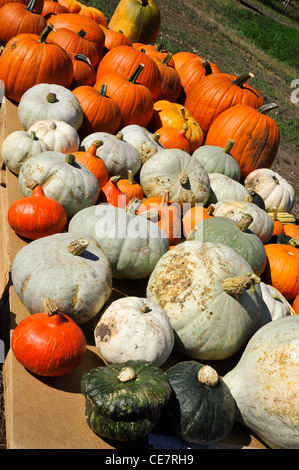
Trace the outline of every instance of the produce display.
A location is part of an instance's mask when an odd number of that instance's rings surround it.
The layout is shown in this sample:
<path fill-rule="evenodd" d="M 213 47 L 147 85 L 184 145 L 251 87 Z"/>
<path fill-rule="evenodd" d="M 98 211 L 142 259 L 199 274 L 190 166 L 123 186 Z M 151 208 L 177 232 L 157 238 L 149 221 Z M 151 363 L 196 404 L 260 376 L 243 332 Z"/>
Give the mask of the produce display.
<path fill-rule="evenodd" d="M 18 3 L 6 1 L 0 8 L 0 78 L 4 83 L 6 99 L 15 104 L 21 128 L 4 137 L 0 148 L 2 160 L 22 194 L 6 209 L 6 224 L 25 244 L 14 256 L 11 268 L 12 288 L 29 314 L 14 327 L 11 336 L 11 352 L 24 371 L 38 377 L 63 377 L 65 389 L 69 375 L 86 363 L 90 347 L 102 365 L 81 373 L 76 385 L 85 401 L 85 425 L 98 438 L 131 443 L 159 431 L 189 445 L 219 444 L 239 423 L 260 438 L 270 449 L 299 449 L 299 306 L 299 225 L 292 213 L 296 200 L 295 188 L 271 168 L 280 143 L 279 128 L 270 114 L 277 104 L 265 102 L 259 91 L 246 83 L 254 76 L 249 72 L 238 77 L 188 50 L 171 55 L 160 38 L 161 20 L 158 0 L 121 0 L 110 19 L 97 8 L 72 0 L 22 0 Z M 237 363 L 222 375 L 220 365 L 237 357 Z M 87 337 L 88 327 L 92 330 L 91 344 Z M 113 294 L 122 295 L 115 301 Z"/>

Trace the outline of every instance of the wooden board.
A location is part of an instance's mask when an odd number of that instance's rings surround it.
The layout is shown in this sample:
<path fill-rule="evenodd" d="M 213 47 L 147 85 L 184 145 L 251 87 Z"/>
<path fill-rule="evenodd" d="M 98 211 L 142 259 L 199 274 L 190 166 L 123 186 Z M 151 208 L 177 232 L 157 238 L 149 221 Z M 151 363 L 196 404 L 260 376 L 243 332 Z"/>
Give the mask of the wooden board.
<path fill-rule="evenodd" d="M 98 318 L 96 318 L 81 327 L 87 337 L 88 349 L 83 363 L 73 372 L 61 377 L 51 378 L 42 378 L 30 373 L 18 363 L 9 348 L 9 340 L 6 341 L 7 354 L 4 365 L 4 389 L 7 438 L 7 448 L 13 449 L 148 449 L 148 437 L 135 441 L 123 442 L 103 440 L 92 432 L 87 424 L 84 413 L 84 398 L 80 391 L 80 381 L 83 374 L 91 368 L 104 365 L 94 345 L 93 330 Z M 23 196 L 18 188 L 18 177 L 2 165 L 1 174 L 1 227 L 2 237 L 0 246 L 2 283 L 1 288 L 2 309 L 1 313 L 3 337 L 9 338 L 16 325 L 24 318 L 30 314 L 18 298 L 11 283 L 10 276 L 12 263 L 16 253 L 28 242 L 15 234 L 16 233 L 8 226 L 6 214 L 11 203 Z M 246 427 L 236 424 L 229 436 L 215 446 L 220 449 L 266 449 L 264 445 L 259 439 L 252 435 Z M 21 129 L 17 113 L 17 107 L 5 98 L 0 110 L 0 146 L 6 136 L 12 132 Z M 108 303 L 124 295 L 132 295 L 145 296 L 146 281 L 115 281 L 113 293 Z M 213 365 L 219 374 L 223 375 L 235 365 L 240 356 L 236 356 L 228 361 L 220 361 Z M 162 369 L 166 369 L 177 362 L 189 359 L 174 352 Z"/>

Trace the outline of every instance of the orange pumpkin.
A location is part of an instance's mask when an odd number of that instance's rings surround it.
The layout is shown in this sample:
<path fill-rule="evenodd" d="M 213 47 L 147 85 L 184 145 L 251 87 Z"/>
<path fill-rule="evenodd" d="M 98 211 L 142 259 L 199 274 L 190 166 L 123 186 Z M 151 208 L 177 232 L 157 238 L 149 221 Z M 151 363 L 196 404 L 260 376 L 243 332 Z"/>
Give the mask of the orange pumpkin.
<path fill-rule="evenodd" d="M 129 201 L 128 197 L 119 190 L 117 186 L 117 182 L 121 179 L 119 175 L 114 175 L 108 179 L 107 183 L 102 187 L 100 193 L 98 203 L 107 203 L 112 205 L 118 207 L 125 209 L 128 205 Z"/>
<path fill-rule="evenodd" d="M 172 102 L 176 102 L 179 96 L 181 89 L 181 82 L 179 74 L 175 68 L 169 64 L 172 54 L 168 53 L 162 60 L 154 55 L 148 54 L 156 63 L 159 69 L 161 76 L 162 81 L 161 86 L 160 100 L 167 100 Z"/>
<path fill-rule="evenodd" d="M 293 309 L 297 315 L 298 313 L 299 315 L 299 293 L 295 298 L 293 302 L 293 306 L 292 304 Z"/>
<path fill-rule="evenodd" d="M 25 92 L 38 83 L 54 83 L 70 89 L 73 78 L 73 67 L 71 58 L 68 53 L 57 44 L 52 44 L 45 41 L 52 28 L 49 24 L 40 35 L 25 33 L 16 36 L 9 41 L 4 48 L 0 57 L 0 80 L 4 81 L 6 97 L 18 103 Z M 27 72 L 30 68 L 30 73 Z"/>
<path fill-rule="evenodd" d="M 47 21 L 52 15 L 62 13 L 68 13 L 69 11 L 66 7 L 62 5 L 56 0 L 44 0 L 44 3 L 43 8 L 41 14 Z"/>
<path fill-rule="evenodd" d="M 81 8 L 81 3 L 76 0 L 59 0 L 59 3 L 67 8 L 70 13 L 79 13 L 79 12 Z"/>
<path fill-rule="evenodd" d="M 157 129 L 156 134 L 159 135 L 159 141 L 164 147 L 169 149 L 172 148 L 177 148 L 185 151 L 189 153 L 190 151 L 190 144 L 188 140 L 185 135 L 188 128 L 188 125 L 185 123 L 182 124 L 182 129 L 178 129 L 173 127 L 166 126 L 160 127 L 162 128 Z"/>
<path fill-rule="evenodd" d="M 162 81 L 160 72 L 156 63 L 146 54 L 130 46 L 123 45 L 114 48 L 107 52 L 99 64 L 97 71 L 97 80 L 100 80 L 104 76 L 111 73 L 118 73 L 128 79 L 137 68 L 140 63 L 144 65 L 143 69 L 140 73 L 138 80 L 141 84 L 145 85 L 152 93 L 153 101 L 158 100 L 161 92 L 161 85 Z"/>
<path fill-rule="evenodd" d="M 162 60 L 167 56 L 168 52 L 164 49 L 163 45 L 164 41 L 163 38 L 155 44 L 150 44 L 136 43 L 132 44 L 135 48 L 141 51 L 141 50 L 147 54 L 151 56 L 154 56 L 161 61 Z M 169 65 L 174 67 L 174 62 L 171 56 L 168 63 Z"/>
<path fill-rule="evenodd" d="M 5 45 L 11 39 L 19 34 L 26 33 L 39 34 L 43 31 L 47 24 L 45 18 L 40 14 L 34 12 L 34 8 L 36 0 L 31 0 L 27 6 L 21 3 L 8 3 L 1 8 L 0 9 L 0 44 Z"/>
<path fill-rule="evenodd" d="M 181 241 L 181 207 L 177 204 L 172 204 L 169 200 L 169 192 L 165 191 L 163 197 L 151 197 L 143 200 L 136 212 L 137 215 L 141 215 L 149 217 L 149 219 L 164 231 L 169 239 L 169 245 L 173 246 L 177 244 Z"/>
<path fill-rule="evenodd" d="M 50 299 L 43 300 L 43 312 L 30 315 L 22 320 L 17 326 L 13 332 L 11 340 L 11 348 L 16 358 L 25 368 L 38 375 L 43 376 L 50 377 L 60 376 L 70 372 L 77 368 L 84 358 L 87 350 L 86 338 L 80 327 L 71 318 L 64 314 L 59 312 L 55 303 Z"/>
<path fill-rule="evenodd" d="M 107 26 L 107 21 L 105 16 L 104 13 L 95 7 L 91 6 L 88 6 L 81 3 L 81 8 L 78 13 L 82 15 L 86 16 L 94 20 L 96 23 L 105 27 Z"/>
<path fill-rule="evenodd" d="M 72 91 L 78 99 L 83 110 L 84 115 L 82 124 L 78 132 L 81 138 L 83 138 L 92 133 L 97 132 L 107 132 L 113 134 L 118 130 L 121 122 L 121 111 L 119 106 L 115 100 L 106 95 L 107 87 L 104 83 L 99 91 L 93 87 L 89 86 L 80 86 L 72 90 Z"/>
<path fill-rule="evenodd" d="M 66 226 L 67 220 L 67 215 L 65 210 L 59 202 L 46 196 L 45 195 L 41 186 L 35 181 L 30 181 L 26 184 L 32 191 L 32 195 L 27 197 L 22 198 L 15 201 L 9 207 L 7 216 L 10 227 L 20 236 L 33 240 L 43 237 L 62 232 Z"/>
<path fill-rule="evenodd" d="M 191 86 L 198 83 L 198 81 L 209 75 L 216 73 L 220 73 L 220 70 L 217 65 L 213 63 L 199 57 L 195 57 L 183 63 L 180 67 L 178 73 L 180 78 L 181 84 L 181 91 L 179 101 L 180 103 L 184 103 L 186 100 L 186 95 Z"/>
<path fill-rule="evenodd" d="M 201 205 L 195 205 L 195 206 L 191 208 L 184 214 L 183 213 L 182 224 L 183 224 L 184 236 L 187 238 L 195 226 L 196 225 L 203 220 L 207 218 L 209 218 L 213 216 L 213 207 L 212 205 L 207 208 L 206 208 Z"/>
<path fill-rule="evenodd" d="M 69 53 L 72 59 L 73 67 L 73 81 L 71 86 L 71 90 L 80 86 L 93 86 L 95 82 L 96 78 L 96 72 L 89 59 L 89 58 L 84 55 L 80 54 Z"/>
<path fill-rule="evenodd" d="M 0 8 L 9 3 L 19 3 L 23 4 L 27 6 L 31 1 L 32 0 L 0 0 Z M 41 14 L 42 11 L 44 6 L 44 1 L 47 1 L 45 0 L 36 0 L 33 10 L 34 11 L 40 14 Z"/>
<path fill-rule="evenodd" d="M 294 299 L 299 293 L 299 249 L 290 245 L 280 244 L 267 244 L 264 245 L 267 257 L 267 265 L 261 277 L 264 282 L 271 285 L 275 288 L 288 300 Z"/>
<path fill-rule="evenodd" d="M 105 35 L 105 41 L 104 45 L 105 49 L 106 52 L 116 47 L 122 46 L 124 45 L 132 47 L 132 43 L 131 42 L 121 31 L 115 31 L 108 28 L 106 28 L 102 27 L 103 30 Z"/>
<path fill-rule="evenodd" d="M 196 149 L 202 145 L 204 136 L 201 127 L 191 114 L 187 108 L 178 103 L 173 103 L 166 100 L 160 100 L 154 103 L 154 110 L 152 118 L 149 124 L 149 127 L 152 132 L 156 132 L 159 128 L 167 126 L 168 127 L 174 127 L 180 130 L 182 129 L 184 122 L 188 127 L 185 136 L 190 145 L 190 153 L 193 153 Z"/>
<path fill-rule="evenodd" d="M 99 90 L 104 83 L 107 87 L 107 93 L 119 106 L 121 113 L 121 122 L 120 127 L 124 127 L 133 124 L 137 124 L 142 127 L 146 127 L 151 119 L 153 112 L 153 99 L 150 90 L 139 81 L 139 76 L 144 67 L 143 64 L 139 64 L 136 69 L 128 79 L 119 73 L 110 73 L 99 78 L 94 85 L 94 90 Z"/>
<path fill-rule="evenodd" d="M 185 62 L 190 60 L 194 58 L 200 58 L 197 54 L 185 51 L 180 52 L 176 53 L 175 53 L 172 58 L 174 63 L 174 67 L 175 67 L 177 71 Z"/>
<path fill-rule="evenodd" d="M 101 189 L 107 182 L 109 177 L 107 168 L 105 162 L 99 157 L 98 157 L 96 153 L 98 148 L 104 143 L 99 140 L 95 140 L 88 148 L 85 152 L 81 151 L 73 152 L 75 159 L 87 167 L 96 177 L 98 181 Z"/>
<path fill-rule="evenodd" d="M 265 103 L 262 97 L 256 90 L 246 83 L 254 75 L 250 73 L 238 77 L 225 73 L 213 73 L 192 84 L 186 91 L 186 95 L 185 106 L 197 121 L 206 135 L 213 121 L 225 110 L 238 104 L 243 104 L 248 105 L 256 109 Z"/>
<path fill-rule="evenodd" d="M 287 224 L 283 225 L 284 229 L 284 233 L 292 238 L 299 238 L 299 225 L 295 224 Z"/>
<path fill-rule="evenodd" d="M 280 139 L 280 134 L 279 129 L 275 121 L 269 116 L 266 113 L 278 106 L 273 103 L 268 104 L 256 109 L 248 105 L 236 105 L 224 111 L 215 119 L 211 125 L 205 140 L 205 145 L 211 145 L 224 147 L 229 138 L 235 142 L 231 153 L 240 166 L 241 172 L 241 180 L 244 180 L 249 173 L 258 168 L 269 168 L 275 159 L 278 150 Z"/>
<path fill-rule="evenodd" d="M 128 170 L 128 178 L 119 180 L 116 184 L 118 188 L 122 193 L 126 195 L 129 200 L 134 199 L 132 198 L 137 198 L 142 200 L 144 196 L 142 188 L 139 184 L 135 182 L 134 177 L 134 176 L 131 170 Z"/>

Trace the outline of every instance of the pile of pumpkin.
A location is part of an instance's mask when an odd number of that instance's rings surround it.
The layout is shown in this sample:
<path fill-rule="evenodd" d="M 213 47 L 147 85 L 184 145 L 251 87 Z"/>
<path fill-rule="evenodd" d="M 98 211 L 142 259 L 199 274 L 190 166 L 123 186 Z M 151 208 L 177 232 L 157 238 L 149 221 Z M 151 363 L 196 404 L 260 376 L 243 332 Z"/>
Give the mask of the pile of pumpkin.
<path fill-rule="evenodd" d="M 237 77 L 220 71 L 216 65 L 186 51 L 172 55 L 156 43 L 160 30 L 160 11 L 152 0 L 121 0 L 110 21 L 100 11 L 73 0 L 31 0 L 29 5 L 2 1 L 0 11 L 0 38 L 3 48 L 0 58 L 0 79 L 4 81 L 6 97 L 16 102 L 22 130 L 11 133 L 4 141 L 0 153 L 8 169 L 16 175 L 23 198 L 14 202 L 8 209 L 8 224 L 29 243 L 16 254 L 11 270 L 15 291 L 30 313 L 13 331 L 11 346 L 16 358 L 28 369 L 39 375 L 55 376 L 71 372 L 83 361 L 86 351 L 85 324 L 94 320 L 94 342 L 105 366 L 88 371 L 81 380 L 82 393 L 86 396 L 86 414 L 89 426 L 102 437 L 123 440 L 142 438 L 159 424 L 164 432 L 190 443 L 208 444 L 220 441 L 229 434 L 235 421 L 241 422 L 273 448 L 298 448 L 298 394 L 299 228 L 291 212 L 296 200 L 293 186 L 270 168 L 279 147 L 279 130 L 274 120 L 265 113 L 277 105 L 265 104 L 259 92 L 246 83 L 252 74 Z M 114 280 L 147 281 L 146 298 L 127 295 L 109 304 Z M 231 357 L 244 349 L 239 364 L 222 378 L 207 363 Z M 162 372 L 174 348 L 186 359 Z"/>

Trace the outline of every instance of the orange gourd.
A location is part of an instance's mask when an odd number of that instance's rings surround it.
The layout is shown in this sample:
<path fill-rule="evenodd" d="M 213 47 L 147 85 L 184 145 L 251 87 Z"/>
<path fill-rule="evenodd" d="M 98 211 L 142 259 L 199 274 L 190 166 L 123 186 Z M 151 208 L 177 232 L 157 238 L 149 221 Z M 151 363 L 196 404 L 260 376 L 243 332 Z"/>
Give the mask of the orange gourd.
<path fill-rule="evenodd" d="M 178 204 L 174 204 L 169 201 L 169 191 L 165 191 L 163 197 L 152 197 L 145 199 L 143 199 L 141 204 L 136 211 L 136 215 L 142 215 L 147 217 L 165 232 L 168 238 L 170 247 L 180 242 L 182 237 L 181 222 L 181 209 Z"/>
<path fill-rule="evenodd" d="M 122 193 L 126 195 L 129 200 L 134 199 L 132 198 L 137 198 L 142 200 L 144 196 L 142 188 L 139 184 L 135 182 L 134 177 L 134 176 L 131 170 L 128 170 L 128 178 L 126 179 L 120 179 L 116 184 L 118 188 Z"/>
<path fill-rule="evenodd" d="M 172 59 L 174 63 L 174 67 L 175 67 L 177 71 L 185 62 L 190 60 L 194 58 L 201 58 L 196 54 L 191 52 L 183 51 L 181 52 L 175 53 L 172 58 Z"/>
<path fill-rule="evenodd" d="M 120 127 L 122 128 L 132 124 L 137 124 L 142 127 L 146 127 L 151 119 L 153 112 L 153 100 L 151 92 L 146 86 L 139 82 L 139 76 L 145 66 L 143 64 L 139 64 L 128 79 L 119 73 L 110 73 L 98 79 L 93 87 L 98 91 L 104 83 L 107 87 L 107 93 L 119 106 L 121 113 L 121 120 Z"/>
<path fill-rule="evenodd" d="M 77 54 L 69 53 L 72 59 L 73 67 L 73 81 L 71 86 L 71 90 L 80 86 L 93 86 L 95 82 L 96 78 L 96 72 L 89 59 L 89 58 L 82 54 Z"/>
<path fill-rule="evenodd" d="M 171 102 L 176 102 L 180 94 L 181 88 L 181 80 L 178 72 L 169 62 L 173 54 L 168 53 L 162 60 L 154 55 L 148 54 L 156 63 L 159 69 L 161 76 L 162 81 L 161 86 L 160 100 L 167 100 Z"/>
<path fill-rule="evenodd" d="M 265 244 L 265 249 L 267 257 L 267 264 L 261 277 L 263 282 L 271 285 L 275 288 L 288 300 L 294 299 L 299 293 L 299 249 L 291 245 L 279 244 Z"/>
<path fill-rule="evenodd" d="M 44 0 L 44 3 L 43 8 L 41 14 L 47 21 L 52 15 L 61 13 L 65 13 L 69 12 L 67 8 L 59 3 L 58 2 L 57 0 Z"/>
<path fill-rule="evenodd" d="M 35 181 L 28 181 L 27 185 L 32 191 L 32 196 L 22 198 L 12 203 L 9 208 L 7 216 L 10 227 L 19 235 L 32 240 L 51 235 L 55 233 L 61 233 L 65 228 L 67 221 L 67 215 L 65 210 L 59 202 L 46 196 L 45 195 L 41 186 Z"/>
<path fill-rule="evenodd" d="M 9 3 L 19 3 L 23 4 L 27 6 L 30 2 L 32 0 L 0 0 L 0 8 Z M 36 0 L 33 10 L 38 13 L 41 14 L 42 11 L 44 6 L 44 1 L 46 0 Z"/>
<path fill-rule="evenodd" d="M 199 57 L 195 57 L 183 63 L 180 67 L 178 71 L 181 83 L 181 90 L 179 98 L 179 103 L 184 103 L 186 99 L 186 94 L 188 93 L 188 89 L 193 85 L 198 83 L 198 81 L 211 74 L 220 73 L 220 70 L 217 65 L 213 63 Z"/>
<path fill-rule="evenodd" d="M 185 123 L 182 124 L 182 129 L 177 128 L 168 126 L 163 126 L 155 131 L 158 136 L 159 134 L 159 141 L 164 147 L 169 149 L 171 148 L 175 148 L 183 150 L 189 153 L 190 151 L 190 144 L 186 136 L 186 132 L 189 126 Z"/>
<path fill-rule="evenodd" d="M 76 0 L 59 0 L 59 3 L 67 8 L 70 13 L 79 13 L 79 12 L 81 8 L 81 3 Z"/>
<path fill-rule="evenodd" d="M 31 0 L 29 4 L 25 5 L 21 3 L 8 3 L 1 8 L 0 9 L 0 42 L 2 46 L 6 45 L 9 40 L 20 34 L 24 33 L 41 34 L 47 24 L 45 18 L 40 14 L 35 12 L 34 8 L 36 0 Z"/>
<path fill-rule="evenodd" d="M 72 90 L 74 94 L 78 99 L 83 110 L 84 115 L 82 124 L 78 132 L 81 138 L 82 139 L 88 135 L 95 132 L 107 132 L 113 134 L 118 130 L 122 119 L 120 107 L 116 101 L 106 94 L 107 89 L 107 85 L 103 84 L 99 90 L 90 86 L 80 86 Z"/>
<path fill-rule="evenodd" d="M 43 312 L 31 315 L 22 320 L 17 326 L 13 332 L 11 342 L 11 348 L 16 358 L 25 368 L 34 373 L 41 376 L 50 377 L 60 376 L 69 373 L 79 366 L 85 356 L 87 347 L 85 336 L 80 327 L 71 318 L 64 314 L 59 312 L 57 306 L 53 300 L 49 299 L 44 299 L 43 304 Z"/>
<path fill-rule="evenodd" d="M 117 186 L 117 182 L 121 179 L 119 175 L 114 175 L 108 179 L 107 183 L 102 187 L 100 193 L 98 203 L 107 203 L 117 207 L 125 209 L 128 205 L 129 201 L 128 197 L 119 190 Z"/>
<path fill-rule="evenodd" d="M 73 152 L 75 159 L 84 165 L 94 174 L 98 181 L 101 189 L 107 182 L 109 177 L 107 167 L 104 161 L 99 157 L 98 157 L 96 153 L 98 148 L 103 145 L 103 142 L 99 140 L 95 140 L 88 148 L 85 152 L 81 151 Z"/>
<path fill-rule="evenodd" d="M 78 14 L 86 16 L 94 20 L 96 23 L 105 27 L 107 26 L 107 21 L 105 16 L 103 12 L 96 8 L 92 6 L 88 6 L 81 3 L 81 8 Z"/>
<path fill-rule="evenodd" d="M 213 212 L 214 210 L 212 205 L 207 208 L 206 208 L 201 205 L 195 205 L 195 206 L 191 208 L 184 214 L 183 215 L 182 220 L 184 235 L 186 239 L 195 226 L 196 225 L 203 220 L 207 218 L 209 218 L 213 216 Z"/>
<path fill-rule="evenodd" d="M 106 28 L 102 27 L 103 30 L 105 35 L 105 41 L 104 46 L 105 52 L 109 51 L 114 48 L 117 47 L 124 45 L 131 47 L 132 45 L 131 41 L 121 32 L 123 31 L 115 31 L 108 28 Z"/>

